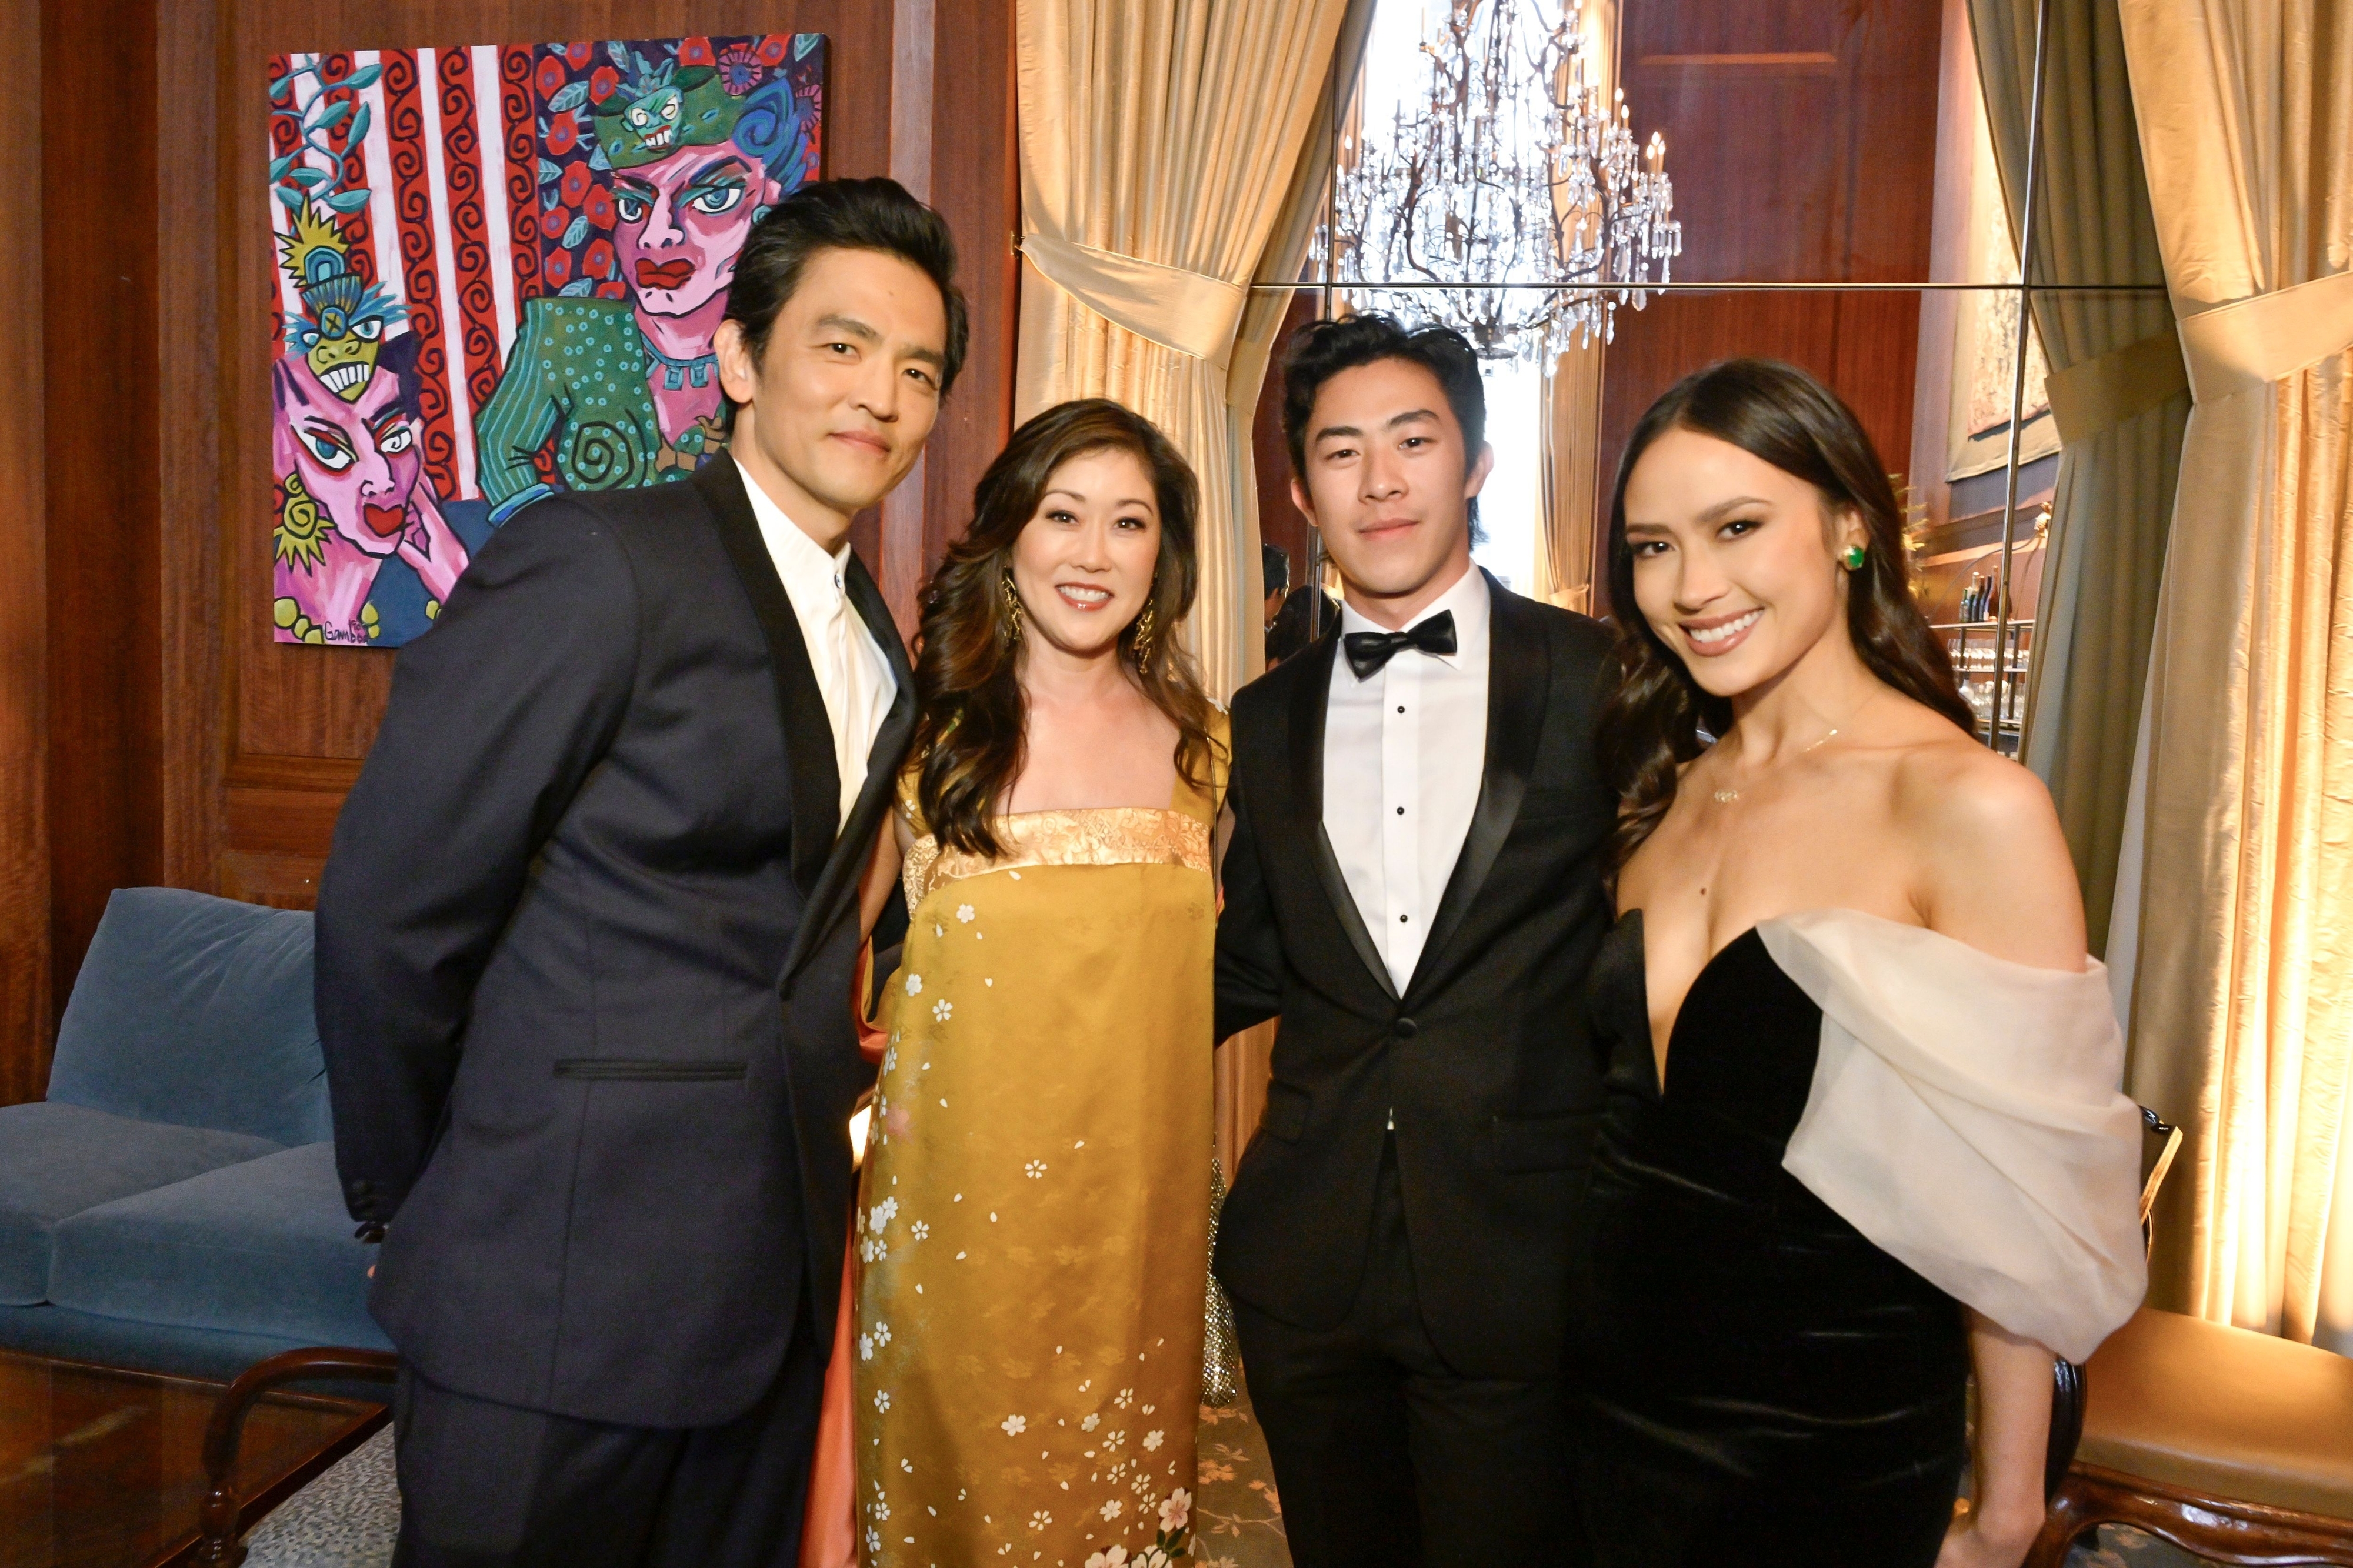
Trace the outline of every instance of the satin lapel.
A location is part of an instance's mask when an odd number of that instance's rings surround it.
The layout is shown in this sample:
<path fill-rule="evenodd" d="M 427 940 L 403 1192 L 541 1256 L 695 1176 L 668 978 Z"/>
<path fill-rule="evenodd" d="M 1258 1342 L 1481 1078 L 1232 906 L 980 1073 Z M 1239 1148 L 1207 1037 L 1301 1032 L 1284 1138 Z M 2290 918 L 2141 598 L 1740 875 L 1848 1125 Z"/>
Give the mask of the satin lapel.
<path fill-rule="evenodd" d="M 1347 884 L 1323 823 L 1324 737 L 1329 689 L 1338 651 L 1337 622 L 1332 630 L 1298 657 L 1305 668 L 1292 694 L 1289 731 L 1292 752 L 1289 774 L 1292 790 L 1288 840 L 1312 861 L 1314 872 L 1352 947 L 1385 994 L 1394 998 L 1397 994 L 1386 963 L 1372 939 Z"/>
<path fill-rule="evenodd" d="M 1514 823 L 1533 770 L 1548 698 L 1549 665 L 1541 627 L 1525 602 L 1490 576 L 1490 669 L 1484 765 L 1478 802 L 1461 850 L 1433 919 L 1431 933 L 1407 988 L 1430 972 L 1471 909 Z"/>
<path fill-rule="evenodd" d="M 913 673 L 903 644 L 886 604 L 863 564 L 853 553 L 845 575 L 846 595 L 887 658 L 896 683 L 896 693 L 870 751 L 867 774 L 848 822 L 807 900 L 786 970 L 787 986 L 837 917 L 843 903 L 856 895 L 874 838 L 893 797 L 897 775 L 914 727 L 916 708 Z"/>
<path fill-rule="evenodd" d="M 802 633 L 744 487 L 745 482 L 733 458 L 723 456 L 698 469 L 691 479 L 711 510 L 723 542 L 768 646 L 790 778 L 792 815 L 791 858 L 794 879 L 805 899 L 812 895 L 835 842 L 839 813 L 839 784 L 830 723 Z"/>

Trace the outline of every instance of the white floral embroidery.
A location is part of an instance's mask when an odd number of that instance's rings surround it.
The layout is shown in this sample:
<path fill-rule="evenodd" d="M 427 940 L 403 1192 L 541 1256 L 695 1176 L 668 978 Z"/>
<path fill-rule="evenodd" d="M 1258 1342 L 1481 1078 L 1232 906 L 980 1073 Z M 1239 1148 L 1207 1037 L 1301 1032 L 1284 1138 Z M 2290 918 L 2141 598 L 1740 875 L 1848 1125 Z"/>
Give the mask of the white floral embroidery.
<path fill-rule="evenodd" d="M 1030 1518 L 1029 1528 L 1035 1531 L 1042 1531 L 1052 1522 L 1052 1517 L 1050 1511 L 1041 1510 L 1034 1511 Z"/>
<path fill-rule="evenodd" d="M 1088 1558 L 1085 1568 L 1127 1568 L 1129 1556 L 1124 1547 L 1114 1545 L 1106 1552 L 1095 1552 Z"/>
<path fill-rule="evenodd" d="M 960 923 L 970 923 L 976 917 L 976 912 L 971 904 L 960 904 L 955 912 L 955 917 Z"/>
<path fill-rule="evenodd" d="M 869 1229 L 878 1232 L 885 1227 L 896 1215 L 898 1207 L 895 1198 L 887 1198 L 872 1207 Z"/>
<path fill-rule="evenodd" d="M 1146 1452 L 1155 1451 L 1164 1442 L 1164 1432 L 1156 1429 L 1147 1433 L 1142 1442 L 1142 1446 Z"/>
<path fill-rule="evenodd" d="M 916 1221 L 911 1223 L 911 1234 L 913 1239 L 920 1241 L 928 1237 L 930 1228 L 926 1222 Z"/>
<path fill-rule="evenodd" d="M 1154 1413 L 1155 1406 L 1147 1403 L 1140 1407 L 1140 1413 L 1146 1415 Z"/>
<path fill-rule="evenodd" d="M 891 1396 L 887 1390 L 877 1390 L 874 1396 L 874 1405 L 878 1412 L 887 1413 L 891 1405 Z"/>
<path fill-rule="evenodd" d="M 954 1010 L 952 1003 L 944 998 L 935 1002 L 932 1011 L 935 1021 L 944 1023 L 950 1019 Z"/>
<path fill-rule="evenodd" d="M 1046 1173 L 1047 1168 L 1043 1162 L 1032 1160 L 1025 1167 L 1025 1174 L 1031 1179 L 1039 1179 Z"/>
<path fill-rule="evenodd" d="M 1008 1416 L 1001 1425 L 1001 1429 L 1009 1436 L 1018 1436 L 1026 1430 L 1026 1419 L 1018 1414 Z"/>
<path fill-rule="evenodd" d="M 1163 1531 L 1172 1534 L 1186 1528 L 1189 1522 L 1192 1499 L 1190 1492 L 1181 1487 L 1173 1490 L 1168 1497 L 1160 1503 L 1158 1510 Z"/>
<path fill-rule="evenodd" d="M 1100 1424 L 1100 1416 L 1091 1413 L 1081 1421 L 1080 1426 L 1082 1430 L 1090 1433 L 1095 1430 Z"/>
<path fill-rule="evenodd" d="M 895 1068 L 896 1058 L 895 1045 L 887 1048 L 881 1065 L 883 1072 L 887 1074 Z"/>
<path fill-rule="evenodd" d="M 891 1511 L 886 1501 L 879 1500 L 870 1506 L 871 1517 L 879 1522 L 888 1521 L 891 1516 Z"/>
<path fill-rule="evenodd" d="M 876 1530 L 870 1527 L 866 1532 L 866 1543 L 870 1553 L 879 1552 L 881 1543 L 881 1539 Z"/>
<path fill-rule="evenodd" d="M 1116 1449 L 1124 1444 L 1126 1435 L 1124 1430 L 1114 1430 L 1109 1434 L 1105 1440 L 1105 1447 Z"/>
<path fill-rule="evenodd" d="M 874 1342 L 872 1334 L 860 1334 L 858 1342 L 860 1356 L 862 1361 L 871 1361 L 873 1355 Z"/>
<path fill-rule="evenodd" d="M 1114 1398 L 1113 1403 L 1117 1407 L 1124 1409 L 1132 1403 L 1134 1396 L 1134 1388 L 1122 1388 Z"/>
<path fill-rule="evenodd" d="M 1102 1506 L 1100 1512 L 1103 1519 L 1107 1521 L 1120 1518 L 1124 1509 L 1124 1504 L 1119 1500 L 1113 1499 L 1104 1502 Z"/>
<path fill-rule="evenodd" d="M 875 1343 L 880 1346 L 887 1346 L 892 1340 L 892 1332 L 887 1322 L 878 1321 L 871 1332 Z"/>
<path fill-rule="evenodd" d="M 905 983 L 905 994 L 910 996 L 920 994 L 923 988 L 923 981 L 920 974 L 910 973 Z"/>

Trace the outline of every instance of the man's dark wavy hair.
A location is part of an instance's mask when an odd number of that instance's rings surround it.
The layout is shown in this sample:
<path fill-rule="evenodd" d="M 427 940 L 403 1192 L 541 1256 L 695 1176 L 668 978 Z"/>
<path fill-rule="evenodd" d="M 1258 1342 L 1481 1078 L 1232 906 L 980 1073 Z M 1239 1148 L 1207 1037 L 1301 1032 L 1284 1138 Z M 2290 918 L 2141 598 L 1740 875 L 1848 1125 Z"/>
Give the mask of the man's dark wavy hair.
<path fill-rule="evenodd" d="M 941 291 L 948 331 L 939 384 L 944 398 L 966 358 L 969 330 L 965 300 L 954 280 L 957 252 L 945 219 L 892 178 L 876 178 L 825 180 L 806 184 L 783 199 L 754 226 L 738 258 L 723 319 L 740 321 L 755 365 L 763 356 L 776 316 L 796 290 L 813 256 L 825 249 L 871 250 L 897 257 L 926 274 Z M 735 406 L 731 399 L 724 406 L 723 421 L 732 428 Z"/>
<path fill-rule="evenodd" d="M 1282 367 L 1283 389 L 1282 426 L 1294 473 L 1305 483 L 1305 441 L 1316 395 L 1324 384 L 1342 372 L 1387 360 L 1398 360 L 1423 367 L 1438 381 L 1464 437 L 1466 467 L 1485 443 L 1486 405 L 1478 359 L 1466 337 L 1451 328 L 1432 324 L 1410 329 L 1387 314 L 1366 313 L 1337 319 L 1308 321 L 1293 333 L 1286 346 Z M 1472 542 L 1483 542 L 1475 497 L 1469 502 L 1468 514 Z"/>

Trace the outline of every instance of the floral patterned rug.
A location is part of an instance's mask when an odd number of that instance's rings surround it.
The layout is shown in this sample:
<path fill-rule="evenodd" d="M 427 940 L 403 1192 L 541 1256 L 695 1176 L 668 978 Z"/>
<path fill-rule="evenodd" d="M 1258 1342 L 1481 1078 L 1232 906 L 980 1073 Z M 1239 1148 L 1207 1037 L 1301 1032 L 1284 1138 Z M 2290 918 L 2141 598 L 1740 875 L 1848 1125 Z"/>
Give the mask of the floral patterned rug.
<path fill-rule="evenodd" d="M 1195 1505 L 1194 1562 L 1197 1568 L 1290 1568 L 1280 1501 L 1261 1430 L 1246 1400 L 1229 1411 L 1203 1407 L 1198 1444 L 1198 1479 Z M 2103 1527 L 2096 1543 L 2082 1543 L 2069 1556 L 2067 1568 L 2202 1568 L 2206 1561 L 2130 1528 Z"/>

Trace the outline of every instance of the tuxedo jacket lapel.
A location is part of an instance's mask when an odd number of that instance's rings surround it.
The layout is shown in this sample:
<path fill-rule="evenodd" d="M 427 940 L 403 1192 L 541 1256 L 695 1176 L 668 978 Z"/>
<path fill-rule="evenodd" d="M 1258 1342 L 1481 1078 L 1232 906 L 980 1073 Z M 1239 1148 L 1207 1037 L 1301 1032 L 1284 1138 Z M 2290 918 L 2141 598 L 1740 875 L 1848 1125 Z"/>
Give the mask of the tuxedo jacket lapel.
<path fill-rule="evenodd" d="M 884 654 L 896 682 L 896 692 L 869 753 L 867 773 L 846 826 L 835 844 L 809 896 L 786 967 L 787 985 L 833 922 L 843 901 L 856 895 L 876 834 L 894 795 L 898 772 L 913 731 L 916 713 L 913 676 L 905 648 L 883 598 L 860 560 L 852 552 L 845 575 L 846 595 Z"/>
<path fill-rule="evenodd" d="M 1549 693 L 1549 666 L 1542 632 L 1526 603 L 1490 577 L 1490 648 L 1488 709 L 1483 771 L 1478 801 L 1461 850 L 1432 920 L 1431 931 L 1407 989 L 1430 974 L 1478 896 L 1517 817 L 1534 767 Z"/>
<path fill-rule="evenodd" d="M 691 479 L 709 507 L 727 553 L 746 595 L 769 648 L 790 779 L 792 815 L 791 859 L 794 879 L 807 900 L 814 893 L 836 840 L 839 788 L 830 723 L 802 633 L 744 487 L 745 482 L 733 458 L 723 455 L 699 468 Z M 898 644 L 894 631 L 888 646 Z"/>
<path fill-rule="evenodd" d="M 1333 629 L 1298 657 L 1304 668 L 1293 690 L 1289 731 L 1292 752 L 1289 773 L 1292 794 L 1285 843 L 1308 860 L 1351 946 L 1384 994 L 1395 999 L 1396 990 L 1384 957 L 1373 941 L 1345 879 L 1323 823 L 1324 741 L 1327 701 L 1339 640 L 1336 620 Z"/>

